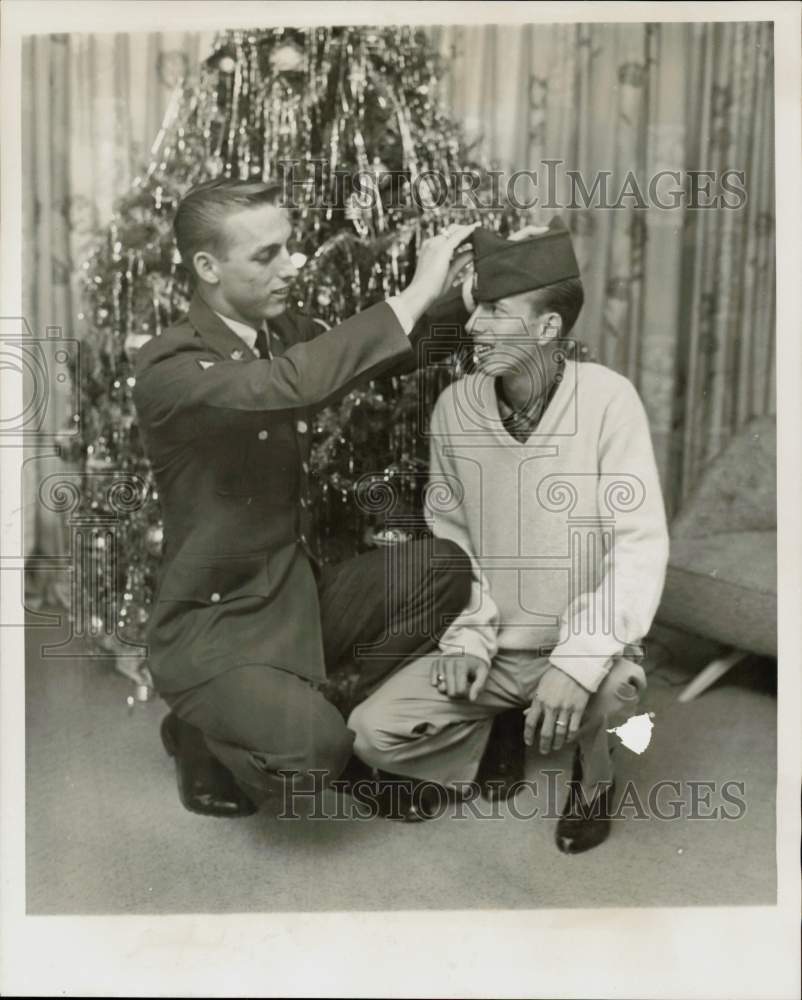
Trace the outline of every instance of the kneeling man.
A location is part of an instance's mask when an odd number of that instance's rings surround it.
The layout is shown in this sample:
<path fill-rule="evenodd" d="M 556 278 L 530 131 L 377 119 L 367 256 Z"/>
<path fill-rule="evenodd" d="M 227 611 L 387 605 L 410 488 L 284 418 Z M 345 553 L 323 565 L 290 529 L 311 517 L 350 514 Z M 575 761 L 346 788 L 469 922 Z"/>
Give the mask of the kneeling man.
<path fill-rule="evenodd" d="M 523 739 L 544 753 L 560 750 L 567 740 L 576 744 L 570 793 L 557 826 L 557 844 L 567 854 L 598 845 L 609 833 L 609 807 L 613 778 L 607 730 L 633 714 L 646 683 L 638 659 L 639 643 L 650 628 L 663 587 L 668 551 L 668 532 L 646 414 L 635 388 L 626 378 L 601 365 L 573 360 L 568 338 L 583 303 L 583 290 L 569 232 L 555 219 L 547 230 L 515 243 L 480 229 L 473 234 L 476 308 L 467 326 L 475 345 L 476 372 L 450 385 L 438 399 L 431 421 L 431 466 L 426 515 L 435 537 L 452 540 L 470 554 L 474 568 L 473 601 L 441 638 L 440 651 L 406 665 L 352 712 L 348 725 L 356 734 L 355 751 L 369 766 L 458 789 L 476 778 L 495 714 L 517 706 L 524 710 Z"/>

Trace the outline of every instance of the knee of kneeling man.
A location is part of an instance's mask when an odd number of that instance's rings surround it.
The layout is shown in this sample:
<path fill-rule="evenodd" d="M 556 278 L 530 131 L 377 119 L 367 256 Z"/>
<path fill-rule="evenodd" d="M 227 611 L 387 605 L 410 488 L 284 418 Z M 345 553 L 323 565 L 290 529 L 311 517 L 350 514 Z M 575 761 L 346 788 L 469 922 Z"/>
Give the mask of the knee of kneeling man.
<path fill-rule="evenodd" d="M 343 771 L 353 750 L 353 733 L 343 725 L 339 730 L 320 735 L 309 749 L 303 769 L 309 772 L 324 772 L 324 780 L 333 780 Z"/>
<path fill-rule="evenodd" d="M 353 750 L 356 755 L 368 763 L 379 765 L 383 759 L 383 755 L 392 749 L 392 742 L 380 724 L 379 717 L 370 706 L 364 703 L 359 705 L 352 711 L 347 723 L 354 736 Z"/>
<path fill-rule="evenodd" d="M 364 702 L 355 707 L 351 712 L 347 721 L 348 729 L 352 732 L 354 739 L 353 748 L 358 755 L 361 749 L 371 745 L 373 741 L 374 730 L 371 711 Z"/>

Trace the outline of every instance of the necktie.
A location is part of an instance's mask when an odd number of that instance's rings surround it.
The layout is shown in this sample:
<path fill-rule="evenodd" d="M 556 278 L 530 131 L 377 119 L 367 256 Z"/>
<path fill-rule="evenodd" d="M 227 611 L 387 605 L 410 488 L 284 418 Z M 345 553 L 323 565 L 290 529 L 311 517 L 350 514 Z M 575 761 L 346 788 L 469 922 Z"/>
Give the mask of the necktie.
<path fill-rule="evenodd" d="M 257 330 L 256 342 L 255 344 L 259 357 L 263 359 L 271 359 L 272 355 L 269 346 L 269 339 L 266 327 L 264 324 Z"/>

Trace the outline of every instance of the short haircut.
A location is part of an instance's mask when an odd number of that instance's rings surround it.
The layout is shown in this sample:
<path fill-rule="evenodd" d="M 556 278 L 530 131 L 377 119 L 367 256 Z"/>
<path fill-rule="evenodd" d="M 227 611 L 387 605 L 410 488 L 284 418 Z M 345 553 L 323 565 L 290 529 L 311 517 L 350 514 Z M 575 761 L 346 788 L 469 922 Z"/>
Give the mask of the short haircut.
<path fill-rule="evenodd" d="M 571 278 L 540 288 L 531 293 L 532 308 L 539 316 L 546 312 L 554 312 L 561 316 L 562 322 L 561 338 L 566 337 L 574 326 L 584 303 L 584 292 L 582 283 L 580 278 Z"/>
<path fill-rule="evenodd" d="M 194 255 L 201 251 L 208 251 L 222 257 L 228 251 L 222 225 L 226 217 L 241 210 L 266 204 L 274 204 L 281 199 L 284 189 L 282 183 L 276 180 L 261 181 L 218 178 L 198 185 L 189 190 L 180 201 L 175 216 L 173 225 L 177 246 L 184 266 L 194 280 L 196 276 L 193 260 Z"/>

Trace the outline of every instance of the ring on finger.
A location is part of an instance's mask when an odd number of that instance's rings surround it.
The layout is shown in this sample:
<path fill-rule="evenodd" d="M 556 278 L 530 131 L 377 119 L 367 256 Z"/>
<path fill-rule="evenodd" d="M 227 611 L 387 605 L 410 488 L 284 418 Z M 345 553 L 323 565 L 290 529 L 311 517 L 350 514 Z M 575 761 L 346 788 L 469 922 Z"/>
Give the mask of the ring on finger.
<path fill-rule="evenodd" d="M 571 739 L 571 722 L 574 715 L 567 711 L 563 711 L 560 718 L 555 721 L 555 736 L 557 739 L 557 744 L 555 748 L 560 748 L 566 739 Z"/>

